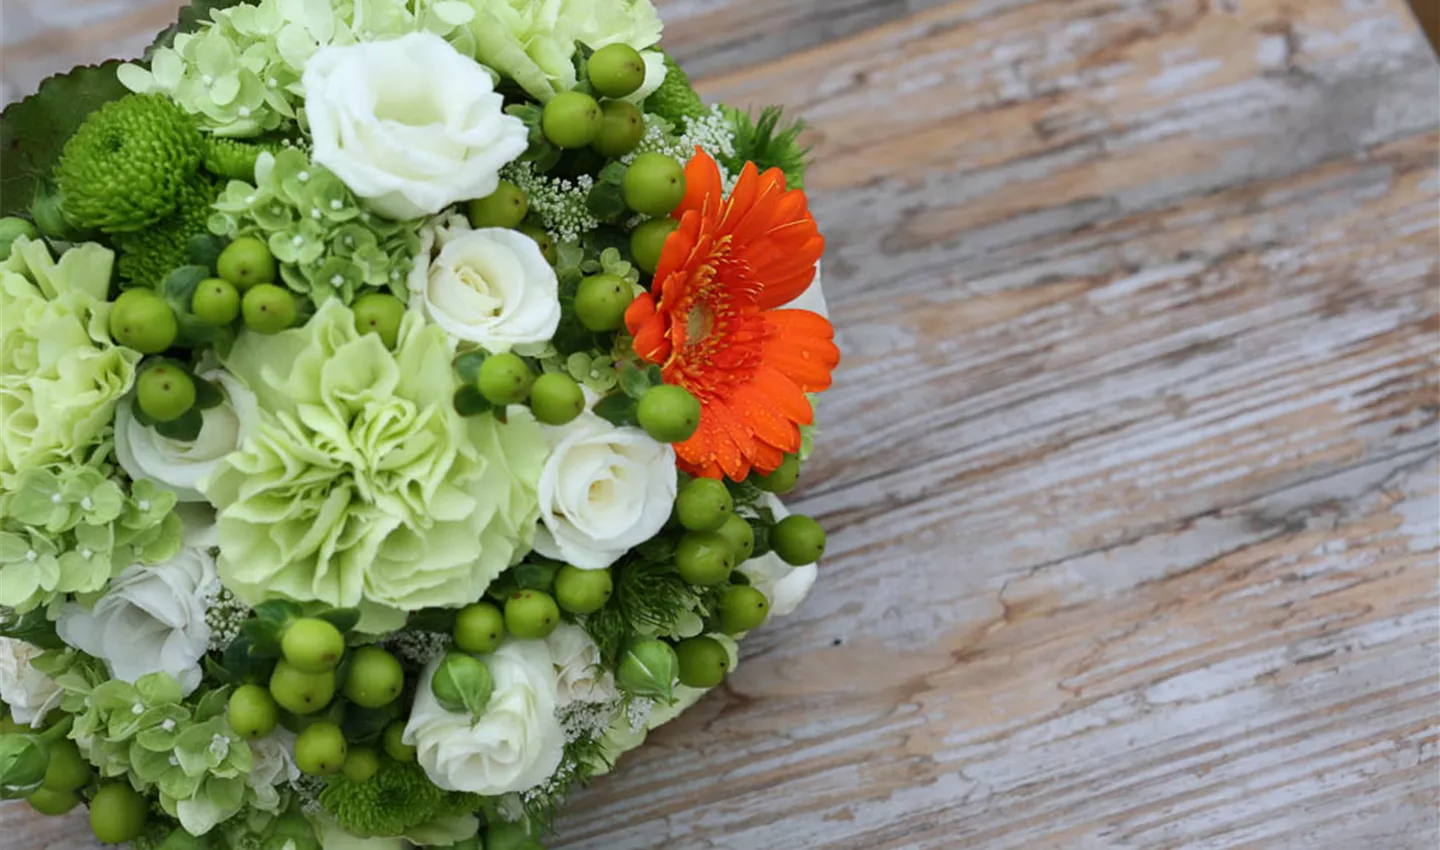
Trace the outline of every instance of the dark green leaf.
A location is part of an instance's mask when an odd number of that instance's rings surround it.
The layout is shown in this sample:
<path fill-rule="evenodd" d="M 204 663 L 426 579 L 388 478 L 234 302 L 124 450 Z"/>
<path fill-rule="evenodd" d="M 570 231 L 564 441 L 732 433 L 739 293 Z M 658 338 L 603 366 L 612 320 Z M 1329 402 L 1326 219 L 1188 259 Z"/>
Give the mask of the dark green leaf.
<path fill-rule="evenodd" d="M 406 624 L 406 630 L 414 630 L 447 633 L 452 632 L 457 611 L 450 609 L 431 608 L 412 613 L 408 618 Z"/>
<path fill-rule="evenodd" d="M 200 283 L 210 276 L 208 268 L 200 265 L 190 265 L 178 268 L 169 273 L 163 281 L 161 294 L 177 313 L 189 313 L 194 294 Z"/>
<path fill-rule="evenodd" d="M 113 60 L 98 66 L 83 66 L 45 80 L 36 93 L 7 107 L 0 115 L 0 215 L 12 215 L 27 209 L 35 197 L 41 183 L 50 173 L 58 160 L 65 144 L 89 114 L 104 104 L 124 96 L 128 91 L 116 78 L 116 69 L 123 63 Z"/>
<path fill-rule="evenodd" d="M 478 349 L 462 354 L 455 359 L 454 366 L 462 384 L 473 385 L 477 382 L 479 371 L 486 358 L 486 354 Z"/>
<path fill-rule="evenodd" d="M 599 181 L 619 187 L 622 184 L 624 176 L 629 167 L 623 163 L 618 161 L 614 161 L 605 166 L 600 172 L 598 176 Z"/>
<path fill-rule="evenodd" d="M 287 624 L 292 620 L 300 618 L 303 614 L 301 607 L 295 603 L 287 600 L 270 600 L 257 605 L 253 610 L 255 617 L 265 620 L 269 620 Z"/>
<path fill-rule="evenodd" d="M 194 408 L 201 411 L 208 410 L 223 404 L 225 398 L 223 394 L 215 384 L 205 379 L 192 375 L 196 393 Z"/>
<path fill-rule="evenodd" d="M 658 386 L 664 383 L 663 373 L 661 367 L 657 364 L 652 363 L 647 365 L 645 370 L 650 386 Z"/>
<path fill-rule="evenodd" d="M 218 258 L 226 246 L 225 240 L 212 234 L 197 234 L 190 237 L 187 242 L 188 259 L 193 265 L 204 267 L 207 272 L 207 276 L 215 272 Z"/>
<path fill-rule="evenodd" d="M 457 412 L 463 416 L 478 416 L 494 409 L 493 405 L 472 385 L 467 384 L 459 388 L 454 395 L 454 405 Z"/>
<path fill-rule="evenodd" d="M 272 656 L 280 654 L 281 640 L 286 629 L 286 624 L 278 621 L 265 619 L 250 619 L 241 624 L 242 634 L 250 641 L 251 647 L 250 651 L 252 655 L 258 654 Z"/>
<path fill-rule="evenodd" d="M 45 649 L 61 649 L 66 646 L 57 636 L 53 623 L 47 617 L 44 607 L 22 614 L 15 614 L 8 619 L 0 620 L 0 636 L 22 640 Z"/>
<path fill-rule="evenodd" d="M 630 250 L 630 233 L 622 227 L 613 225 L 604 225 L 586 233 L 582 238 L 582 244 L 588 257 L 598 257 L 607 249 L 612 248 L 616 249 L 626 261 L 632 261 Z"/>
<path fill-rule="evenodd" d="M 598 221 L 616 223 L 630 213 L 624 200 L 622 191 L 619 186 L 606 182 L 597 182 L 588 194 L 586 202 L 588 210 Z"/>
<path fill-rule="evenodd" d="M 203 426 L 203 414 L 193 406 L 178 418 L 168 422 L 157 422 L 154 427 L 155 431 L 166 438 L 182 442 L 192 442 L 198 437 Z"/>
<path fill-rule="evenodd" d="M 220 662 L 209 656 L 204 656 L 203 663 L 208 677 L 223 684 L 236 684 L 240 683 L 239 677 Z"/>
<path fill-rule="evenodd" d="M 524 589 L 544 591 L 548 592 L 553 584 L 557 569 L 554 565 L 534 563 L 522 563 L 512 570 L 517 584 Z"/>
<path fill-rule="evenodd" d="M 353 608 L 339 608 L 326 611 L 317 615 L 317 618 L 328 622 L 335 626 L 341 633 L 347 633 L 354 629 L 360 618 L 360 612 Z"/>
<path fill-rule="evenodd" d="M 147 414 L 139 404 L 138 395 L 132 397 L 130 401 L 131 411 L 138 423 L 145 427 L 153 427 L 159 423 Z"/>
<path fill-rule="evenodd" d="M 372 743 L 379 739 L 386 727 L 399 718 L 401 710 L 400 700 L 377 709 L 366 709 L 354 704 L 347 705 L 341 726 L 347 742 L 352 745 L 364 745 Z"/>
<path fill-rule="evenodd" d="M 619 384 L 623 392 L 630 398 L 638 401 L 653 385 L 647 371 L 640 368 L 630 362 L 622 362 L 618 370 L 618 376 Z"/>
<path fill-rule="evenodd" d="M 634 399 L 622 393 L 609 395 L 596 404 L 592 410 L 595 414 L 617 426 L 623 427 L 630 426 L 638 426 L 638 420 L 637 416 L 638 406 Z"/>

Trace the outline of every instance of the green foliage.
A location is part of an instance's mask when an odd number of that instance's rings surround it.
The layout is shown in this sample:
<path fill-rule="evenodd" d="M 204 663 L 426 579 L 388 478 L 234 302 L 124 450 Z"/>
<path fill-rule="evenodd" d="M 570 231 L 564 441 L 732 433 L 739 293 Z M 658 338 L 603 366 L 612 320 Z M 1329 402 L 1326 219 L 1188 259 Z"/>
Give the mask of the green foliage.
<path fill-rule="evenodd" d="M 346 830 L 360 837 L 397 836 L 436 819 L 475 811 L 481 804 L 480 798 L 474 795 L 442 791 L 431 782 L 420 765 L 414 762 L 400 763 L 382 754 L 378 772 L 365 782 L 355 782 L 341 774 L 333 778 L 319 796 L 318 802 Z"/>
<path fill-rule="evenodd" d="M 59 157 L 65 143 L 94 110 L 125 95 L 127 91 L 115 75 L 120 62 L 112 61 L 98 66 L 85 66 L 45 80 L 36 93 L 6 108 L 0 117 L 0 214 L 8 215 L 24 211 L 34 200 L 42 182 L 47 178 Z"/>
<path fill-rule="evenodd" d="M 614 567 L 614 592 L 606 607 L 585 619 L 583 624 L 596 643 L 607 666 L 613 668 L 632 636 L 665 633 L 696 606 L 697 598 L 670 562 L 675 540 L 667 537 L 658 537 L 638 549 L 629 560 Z"/>
<path fill-rule="evenodd" d="M 161 220 L 175 209 L 203 157 L 203 140 L 193 120 L 169 99 L 155 95 L 129 95 L 105 105 L 89 117 L 66 143 L 55 173 L 65 216 L 80 227 L 115 233 L 136 232 Z"/>
<path fill-rule="evenodd" d="M 674 59 L 666 53 L 665 60 L 667 75 L 662 85 L 645 100 L 644 111 L 662 116 L 672 122 L 679 123 L 682 118 L 698 117 L 705 112 L 705 107 L 701 99 L 692 86 L 688 76 Z"/>
<path fill-rule="evenodd" d="M 190 263 L 189 245 L 191 238 L 208 234 L 207 225 L 218 190 L 204 174 L 196 172 L 179 189 L 176 196 L 176 205 L 170 214 L 152 226 L 137 232 L 118 235 L 114 240 L 119 252 L 117 267 L 121 280 L 129 285 L 159 288 L 169 273 Z M 188 314 L 188 302 L 184 306 Z"/>
<path fill-rule="evenodd" d="M 723 106 L 725 114 L 732 124 L 734 135 L 734 149 L 732 155 L 723 159 L 723 164 L 733 173 L 738 174 L 747 162 L 754 162 L 762 172 L 771 168 L 779 168 L 785 173 L 789 189 L 803 190 L 805 173 L 811 148 L 800 146 L 799 137 L 807 127 L 803 121 L 784 122 L 783 109 L 777 106 L 764 108 L 757 119 L 744 111 Z"/>

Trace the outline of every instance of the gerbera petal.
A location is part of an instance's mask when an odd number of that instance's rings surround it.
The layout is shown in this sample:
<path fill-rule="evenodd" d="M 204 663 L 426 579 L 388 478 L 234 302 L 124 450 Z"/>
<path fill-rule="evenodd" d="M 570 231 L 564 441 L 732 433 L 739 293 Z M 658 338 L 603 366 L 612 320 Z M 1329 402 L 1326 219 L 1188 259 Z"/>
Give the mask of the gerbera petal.
<path fill-rule="evenodd" d="M 695 155 L 685 167 L 686 192 L 680 204 L 672 214 L 674 218 L 681 219 L 684 215 L 693 211 L 700 214 L 710 214 L 723 197 L 723 186 L 717 164 L 709 154 L 697 146 Z"/>
<path fill-rule="evenodd" d="M 794 381 L 772 366 L 765 364 L 756 369 L 753 381 L 769 401 L 776 406 L 781 415 L 800 425 L 807 425 L 813 422 L 814 411 L 804 392 Z"/>

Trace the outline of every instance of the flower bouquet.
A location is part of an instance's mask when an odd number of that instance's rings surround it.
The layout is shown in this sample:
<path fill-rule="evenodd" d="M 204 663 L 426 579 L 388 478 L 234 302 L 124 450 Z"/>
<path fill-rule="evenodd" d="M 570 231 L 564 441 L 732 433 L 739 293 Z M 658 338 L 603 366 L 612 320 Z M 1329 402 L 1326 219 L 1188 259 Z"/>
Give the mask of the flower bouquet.
<path fill-rule="evenodd" d="M 648 0 L 200 0 L 135 63 L 113 62 L 56 77 L 3 113 L 0 255 L 0 794 L 56 816 L 85 804 L 97 840 L 163 850 L 451 847 L 539 848 L 560 803 L 734 670 L 741 636 L 796 607 L 813 583 L 825 533 L 781 504 L 808 452 L 814 395 L 828 387 L 839 357 L 815 277 L 824 244 L 803 195 L 805 154 L 781 112 L 707 108 L 660 45 L 661 23 Z"/>

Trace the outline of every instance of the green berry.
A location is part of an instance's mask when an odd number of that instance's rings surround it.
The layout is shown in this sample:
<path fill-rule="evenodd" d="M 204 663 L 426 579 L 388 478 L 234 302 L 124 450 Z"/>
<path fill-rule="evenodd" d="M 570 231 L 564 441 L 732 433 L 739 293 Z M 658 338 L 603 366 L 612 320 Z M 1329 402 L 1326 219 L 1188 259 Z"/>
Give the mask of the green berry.
<path fill-rule="evenodd" d="M 631 95 L 643 85 L 646 77 L 646 66 L 643 58 L 637 50 L 625 43 L 616 43 L 600 48 L 590 58 L 588 64 L 588 74 L 591 85 L 601 95 L 611 98 L 622 98 Z"/>
<path fill-rule="evenodd" d="M 644 394 L 638 405 L 637 418 L 642 428 L 654 439 L 663 443 L 678 443 L 690 439 L 700 424 L 701 406 L 698 400 L 684 388 L 673 385 L 660 385 L 652 388 Z"/>
<path fill-rule="evenodd" d="M 357 331 L 361 333 L 376 332 L 386 347 L 392 349 L 396 346 L 401 323 L 405 313 L 405 304 L 396 296 L 386 293 L 369 293 L 357 299 L 352 306 Z"/>
<path fill-rule="evenodd" d="M 699 586 L 711 586 L 721 584 L 728 579 L 735 565 L 735 553 L 727 538 L 713 532 L 688 532 L 681 538 L 675 553 L 676 565 L 680 575 L 686 582 Z"/>
<path fill-rule="evenodd" d="M 482 661 L 464 652 L 452 651 L 447 653 L 435 672 L 430 683 L 432 694 L 441 707 L 450 712 L 467 712 L 477 717 L 484 713 L 494 690 L 494 681 L 488 666 Z"/>
<path fill-rule="evenodd" d="M 229 699 L 227 713 L 228 720 L 232 728 L 243 737 L 253 741 L 265 737 L 274 731 L 279 719 L 279 708 L 274 698 L 266 688 L 253 684 L 246 684 L 236 689 Z"/>
<path fill-rule="evenodd" d="M 523 222 L 529 210 L 528 197 L 524 191 L 510 181 L 501 181 L 495 191 L 487 197 L 471 200 L 468 205 L 468 218 L 473 228 L 516 228 Z"/>
<path fill-rule="evenodd" d="M 679 205 L 685 195 L 686 184 L 683 166 L 674 157 L 652 152 L 640 154 L 625 173 L 621 185 L 624 200 L 629 208 L 640 214 L 655 217 L 667 216 Z"/>
<path fill-rule="evenodd" d="M 112 307 L 108 322 L 111 335 L 117 343 L 145 354 L 154 354 L 164 351 L 173 344 L 178 333 L 178 325 L 173 310 L 157 293 L 147 289 L 131 289 L 121 294 Z"/>
<path fill-rule="evenodd" d="M 544 228 L 533 225 L 528 225 L 520 228 L 520 232 L 528 236 L 536 243 L 547 262 L 553 266 L 558 260 L 558 250 L 554 239 Z"/>
<path fill-rule="evenodd" d="M 628 282 L 615 275 L 603 274 L 585 278 L 579 286 L 574 303 L 577 318 L 587 329 L 597 332 L 616 331 L 623 327 L 625 314 L 634 298 L 634 291 Z"/>
<path fill-rule="evenodd" d="M 332 722 L 322 721 L 310 725 L 298 735 L 295 744 L 295 765 L 304 773 L 314 776 L 326 776 L 339 772 L 344 766 L 347 756 L 347 744 L 340 726 Z"/>
<path fill-rule="evenodd" d="M 103 784 L 90 803 L 90 825 L 95 836 L 101 843 L 118 844 L 132 841 L 142 833 L 148 819 L 149 806 L 145 798 L 133 789 L 126 780 Z"/>
<path fill-rule="evenodd" d="M 648 274 L 654 274 L 659 266 L 666 241 L 679 226 L 678 222 L 670 218 L 654 218 L 641 223 L 632 233 L 630 242 L 632 258 L 637 266 Z"/>
<path fill-rule="evenodd" d="M 591 148 L 597 153 L 609 159 L 619 159 L 634 151 L 644 137 L 646 127 L 643 115 L 636 106 L 626 101 L 613 100 L 605 102 L 602 106 L 602 123 L 599 131 L 591 144 Z"/>
<path fill-rule="evenodd" d="M 378 772 L 379 766 L 379 759 L 377 753 L 371 748 L 355 748 L 348 751 L 342 769 L 346 778 L 353 782 L 360 783 L 366 782 Z"/>
<path fill-rule="evenodd" d="M 599 131 L 602 121 L 602 114 L 599 104 L 592 96 L 576 91 L 566 91 L 555 95 L 543 108 L 541 124 L 545 137 L 556 146 L 563 149 L 573 149 L 585 147 L 591 143 Z"/>
<path fill-rule="evenodd" d="M 80 799 L 73 790 L 63 791 L 42 787 L 36 790 L 26 799 L 30 806 L 41 814 L 54 817 L 66 814 L 75 808 L 79 804 Z"/>
<path fill-rule="evenodd" d="M 555 597 L 560 609 L 573 614 L 588 614 L 599 610 L 607 603 L 613 592 L 613 579 L 609 569 L 583 570 L 568 564 L 561 567 L 555 578 Z"/>
<path fill-rule="evenodd" d="M 491 403 L 498 406 L 524 403 L 536 378 L 522 358 L 512 352 L 487 356 L 480 368 L 477 381 L 479 392 Z"/>
<path fill-rule="evenodd" d="M 281 643 L 281 648 L 285 659 L 291 666 L 304 673 L 318 674 L 334 670 L 345 650 L 344 637 L 334 625 L 324 620 L 313 618 L 301 618 L 292 622 L 284 632 Z"/>
<path fill-rule="evenodd" d="M 403 739 L 406 723 L 402 721 L 389 724 L 382 733 L 382 748 L 389 757 L 400 762 L 412 762 L 416 760 L 417 750 L 415 746 L 404 743 Z"/>
<path fill-rule="evenodd" d="M 736 564 L 740 564 L 750 559 L 754 551 L 755 537 L 753 528 L 747 520 L 737 515 L 732 513 L 716 533 L 723 537 L 729 542 L 734 553 Z"/>
<path fill-rule="evenodd" d="M 547 373 L 536 379 L 530 391 L 530 406 L 537 420 L 548 425 L 564 425 L 578 417 L 586 408 L 585 396 L 578 383 L 571 377 L 562 373 Z"/>
<path fill-rule="evenodd" d="M 181 369 L 163 361 L 142 372 L 136 382 L 136 397 L 141 410 L 148 416 L 158 422 L 169 422 L 179 418 L 194 406 L 196 395 L 195 384 L 189 375 Z"/>
<path fill-rule="evenodd" d="M 273 283 L 276 279 L 277 268 L 275 259 L 265 242 L 257 238 L 246 236 L 232 241 L 221 253 L 216 264 L 219 276 L 243 291 L 259 284 Z"/>
<path fill-rule="evenodd" d="M 802 566 L 818 562 L 825 552 L 826 536 L 820 524 L 810 517 L 799 515 L 792 515 L 780 521 L 771 531 L 770 542 L 775 553 L 784 561 L 793 566 Z"/>
<path fill-rule="evenodd" d="M 203 281 L 198 285 L 192 297 L 191 306 L 192 313 L 203 322 L 216 326 L 227 326 L 238 316 L 240 309 L 240 294 L 234 285 L 220 278 L 211 278 Z"/>
<path fill-rule="evenodd" d="M 726 589 L 719 604 L 719 614 L 721 629 L 727 634 L 733 635 L 749 631 L 761 625 L 765 620 L 769 612 L 769 600 L 762 592 L 751 586 L 745 585 L 734 585 Z"/>
<path fill-rule="evenodd" d="M 322 710 L 331 703 L 335 692 L 335 675 L 333 671 L 315 674 L 305 673 L 283 660 L 277 663 L 269 682 L 270 693 L 279 706 L 297 715 L 313 714 Z"/>
<path fill-rule="evenodd" d="M 553 632 L 560 622 L 560 613 L 555 599 L 545 592 L 531 590 L 522 590 L 511 595 L 506 601 L 504 611 L 505 626 L 509 632 L 522 639 L 537 639 L 546 637 Z"/>
<path fill-rule="evenodd" d="M 285 330 L 294 324 L 298 312 L 297 302 L 293 294 L 285 289 L 268 283 L 255 285 L 246 291 L 242 299 L 242 311 L 245 325 L 248 329 L 257 333 L 272 334 Z"/>
<path fill-rule="evenodd" d="M 41 783 L 44 788 L 61 792 L 78 790 L 88 784 L 93 773 L 92 765 L 81 755 L 77 746 L 72 740 L 61 739 L 50 743 L 48 750 L 48 764 Z"/>
<path fill-rule="evenodd" d="M 364 646 L 353 653 L 343 691 L 346 698 L 351 702 L 364 708 L 375 709 L 389 704 L 399 697 L 404 685 L 404 674 L 400 663 L 394 655 L 376 646 Z"/>
<path fill-rule="evenodd" d="M 719 530 L 734 513 L 734 500 L 725 484 L 720 480 L 709 478 L 696 478 L 687 483 L 680 489 L 675 505 L 675 514 L 682 527 L 690 531 L 709 532 Z"/>
<path fill-rule="evenodd" d="M 457 614 L 453 634 L 456 646 L 466 652 L 481 654 L 492 652 L 500 646 L 505 634 L 505 622 L 503 613 L 495 604 L 481 601 L 467 606 Z"/>
<path fill-rule="evenodd" d="M 760 488 L 768 492 L 783 494 L 792 491 L 797 484 L 801 466 L 798 455 L 787 455 L 779 467 L 767 475 L 756 475 L 756 482 Z"/>
<path fill-rule="evenodd" d="M 708 689 L 719 685 L 729 670 L 729 656 L 724 646 L 713 638 L 701 636 L 687 639 L 681 642 L 674 648 L 679 662 L 679 680 L 681 684 L 693 688 Z"/>

